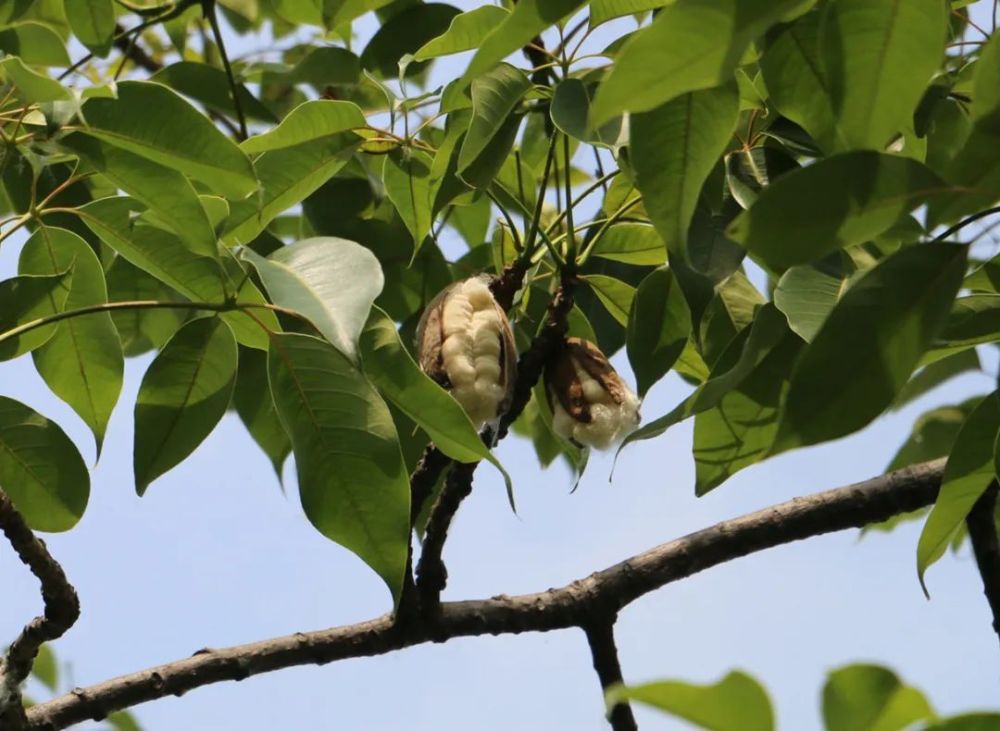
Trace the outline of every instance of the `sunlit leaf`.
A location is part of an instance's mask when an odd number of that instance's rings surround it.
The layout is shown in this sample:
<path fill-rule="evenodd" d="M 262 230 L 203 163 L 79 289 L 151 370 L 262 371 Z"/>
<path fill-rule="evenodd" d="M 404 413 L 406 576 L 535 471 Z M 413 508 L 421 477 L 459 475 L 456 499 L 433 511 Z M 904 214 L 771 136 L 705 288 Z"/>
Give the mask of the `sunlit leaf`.
<path fill-rule="evenodd" d="M 446 32 L 424 44 L 414 55 L 415 61 L 423 61 L 477 48 L 488 35 L 510 14 L 506 9 L 492 5 L 484 5 L 467 12 L 454 16 Z"/>
<path fill-rule="evenodd" d="M 289 147 L 316 140 L 365 125 L 366 121 L 363 113 L 358 106 L 350 102 L 320 99 L 308 101 L 296 107 L 274 128 L 262 134 L 253 136 L 240 145 L 244 152 L 257 153 Z"/>
<path fill-rule="evenodd" d="M 902 731 L 918 721 L 933 719 L 936 715 L 922 692 L 903 683 L 892 671 L 880 666 L 859 664 L 840 668 L 830 673 L 823 689 L 822 708 L 826 731 L 855 731 L 859 729 L 867 729 L 871 731 Z"/>

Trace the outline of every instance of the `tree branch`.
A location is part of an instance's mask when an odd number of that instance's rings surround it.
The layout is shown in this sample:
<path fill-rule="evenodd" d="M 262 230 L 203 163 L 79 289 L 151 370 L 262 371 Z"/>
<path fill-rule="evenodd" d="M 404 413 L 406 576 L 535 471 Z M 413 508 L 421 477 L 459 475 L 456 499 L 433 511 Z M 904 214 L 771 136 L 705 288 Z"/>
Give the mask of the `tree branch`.
<path fill-rule="evenodd" d="M 984 589 L 993 617 L 993 628 L 1000 638 L 1000 541 L 998 537 L 995 516 L 998 492 L 998 485 L 995 480 L 977 501 L 967 517 L 966 522 L 975 558 L 983 583 Z"/>
<path fill-rule="evenodd" d="M 597 618 L 583 626 L 591 652 L 593 664 L 604 692 L 615 685 L 623 683 L 623 679 L 614 634 L 615 615 L 602 618 Z M 628 701 L 622 701 L 614 706 L 610 711 L 608 718 L 613 731 L 638 731 L 638 726 Z"/>
<path fill-rule="evenodd" d="M 78 597 L 60 565 L 49 553 L 43 541 L 36 537 L 7 495 L 0 489 L 0 528 L 20 559 L 39 580 L 44 604 L 43 614 L 34 618 L 11 644 L 0 664 L 0 720 L 2 728 L 16 731 L 25 727 L 25 717 L 20 690 L 21 685 L 29 675 L 41 645 L 62 636 L 78 619 L 80 612 Z"/>
<path fill-rule="evenodd" d="M 656 589 L 709 568 L 752 553 L 813 536 L 873 523 L 927 506 L 937 497 L 945 460 L 938 460 L 892 472 L 860 483 L 799 498 L 703 529 L 652 549 L 561 588 L 520 596 L 498 596 L 488 600 L 443 603 L 439 611 L 398 625 L 390 615 L 349 626 L 292 635 L 226 649 L 200 652 L 191 657 L 77 690 L 27 710 L 30 731 L 56 731 L 87 719 L 100 719 L 117 710 L 225 680 L 242 680 L 254 675 L 299 665 L 322 664 L 353 657 L 372 656 L 431 641 L 443 642 L 455 637 L 541 632 L 584 626 L 599 612 L 612 613 Z"/>

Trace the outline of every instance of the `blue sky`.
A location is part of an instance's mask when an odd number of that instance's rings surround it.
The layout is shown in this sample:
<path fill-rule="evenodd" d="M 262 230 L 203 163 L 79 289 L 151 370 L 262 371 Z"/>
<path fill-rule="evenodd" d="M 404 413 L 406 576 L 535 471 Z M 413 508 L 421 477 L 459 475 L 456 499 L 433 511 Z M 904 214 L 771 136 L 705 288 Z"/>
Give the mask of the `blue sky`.
<path fill-rule="evenodd" d="M 104 454 L 94 471 L 90 506 L 74 531 L 45 538 L 80 592 L 84 615 L 68 635 L 54 644 L 60 660 L 68 664 L 66 686 L 83 685 L 188 655 L 204 647 L 218 647 L 366 619 L 389 609 L 389 597 L 380 580 L 355 557 L 315 532 L 302 515 L 289 468 L 287 496 L 234 415 L 229 415 L 195 454 L 137 498 L 131 476 L 132 407 L 148 356 L 128 362 L 125 389 L 111 423 Z M 711 682 L 737 667 L 755 675 L 770 689 L 781 729 L 819 729 L 818 694 L 827 670 L 857 660 L 884 663 L 927 693 L 940 713 L 996 708 L 1000 658 L 975 565 L 967 548 L 942 560 L 928 572 L 932 601 L 925 601 L 916 578 L 915 551 L 920 523 L 910 523 L 887 535 L 834 534 L 735 561 L 644 597 L 622 613 L 617 632 L 626 681 L 666 678 Z M 626 450 L 609 485 L 610 458 L 596 454 L 578 491 L 569 496 L 570 476 L 561 465 L 542 473 L 527 442 L 511 438 L 497 452 L 515 480 L 520 516 L 512 516 L 497 472 L 479 469 L 473 495 L 462 507 L 446 549 L 450 599 L 528 592 L 560 585 L 687 532 L 790 498 L 880 474 L 916 417 L 926 409 L 990 390 L 991 377 L 964 376 L 844 441 L 786 454 L 746 470 L 703 499 L 694 498 L 690 424 Z M 137 714 L 148 731 L 189 728 L 217 731 L 288 729 L 554 729 L 603 730 L 602 699 L 582 632 L 564 631 L 542 635 L 474 638 L 322 667 L 305 667 L 213 686 L 137 708 Z M 29 358 L 0 364 L 0 394 L 18 398 L 60 423 L 93 463 L 92 437 L 75 415 L 49 392 L 34 372 Z M 41 606 L 35 582 L 9 550 L 0 550 L 0 581 L 4 595 L 0 638 L 10 638 Z M 648 419 L 667 412 L 689 389 L 672 374 L 652 390 L 642 409 Z M 14 274 L 21 237 L 0 248 L 0 278 Z M 666 717 L 640 712 L 643 729 L 690 728 Z M 628 374 L 623 356 L 615 361 Z"/>

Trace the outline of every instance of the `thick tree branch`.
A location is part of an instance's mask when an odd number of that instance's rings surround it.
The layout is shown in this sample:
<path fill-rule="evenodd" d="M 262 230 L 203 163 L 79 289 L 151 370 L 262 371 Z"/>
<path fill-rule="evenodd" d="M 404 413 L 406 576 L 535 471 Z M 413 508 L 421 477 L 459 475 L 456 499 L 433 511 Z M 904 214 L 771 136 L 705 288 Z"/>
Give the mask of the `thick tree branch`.
<path fill-rule="evenodd" d="M 594 668 L 598 676 L 602 689 L 605 693 L 613 686 L 623 682 L 623 678 L 614 637 L 614 624 L 617 617 L 613 616 L 598 618 L 582 626 L 590 647 Z M 613 731 L 638 731 L 638 726 L 630 706 L 625 700 L 611 708 L 608 718 Z"/>
<path fill-rule="evenodd" d="M 99 719 L 116 710 L 226 680 L 242 680 L 250 676 L 299 665 L 321 664 L 353 657 L 372 656 L 431 641 L 443 642 L 455 637 L 540 632 L 584 626 L 598 613 L 613 613 L 655 589 L 742 556 L 809 537 L 886 520 L 892 516 L 925 507 L 936 499 L 945 460 L 939 460 L 896 471 L 856 484 L 803 497 L 715 525 L 664 544 L 566 586 L 534 594 L 441 604 L 440 612 L 399 624 L 389 615 L 354 625 L 283 637 L 222 650 L 205 651 L 181 660 L 83 688 L 27 710 L 31 731 L 56 731 L 88 719 Z"/>
<path fill-rule="evenodd" d="M 0 489 L 0 528 L 19 558 L 39 580 L 44 604 L 43 614 L 33 619 L 10 645 L 0 664 L 0 726 L 5 729 L 17 730 L 24 727 L 25 719 L 20 690 L 22 684 L 30 674 L 34 660 L 42 644 L 62 636 L 76 621 L 80 613 L 78 597 L 58 562 L 49 553 L 43 541 L 36 537 L 7 495 Z"/>
<path fill-rule="evenodd" d="M 967 517 L 966 522 L 977 565 L 983 582 L 984 591 L 992 613 L 994 629 L 1000 638 L 1000 546 L 995 519 L 995 514 L 998 492 L 998 485 L 995 481 L 977 501 Z"/>

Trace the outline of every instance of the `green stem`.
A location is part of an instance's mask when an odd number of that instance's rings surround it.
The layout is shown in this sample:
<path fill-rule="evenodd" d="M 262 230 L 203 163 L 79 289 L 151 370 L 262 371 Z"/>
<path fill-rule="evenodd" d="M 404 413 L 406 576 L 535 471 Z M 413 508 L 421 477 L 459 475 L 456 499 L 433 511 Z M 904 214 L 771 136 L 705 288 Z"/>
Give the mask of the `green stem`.
<path fill-rule="evenodd" d="M 637 197 L 626 203 L 616 211 L 613 215 L 608 218 L 587 244 L 580 256 L 580 264 L 585 263 L 595 246 L 606 233 L 609 228 L 615 223 L 622 219 L 627 212 L 641 201 L 641 197 Z"/>
<path fill-rule="evenodd" d="M 545 195 L 547 191 L 548 182 L 555 155 L 555 149 L 557 135 L 553 135 L 548 151 L 542 180 L 534 211 L 532 215 L 531 223 L 526 234 L 523 256 L 530 257 L 533 253 L 536 239 L 541 230 L 540 220 L 543 208 Z"/>
<path fill-rule="evenodd" d="M 577 252 L 574 231 L 571 176 L 570 143 L 568 135 L 562 133 L 564 158 L 564 176 L 566 208 L 565 213 L 567 226 L 566 253 L 567 268 L 569 274 L 574 275 L 577 263 Z"/>
<path fill-rule="evenodd" d="M 604 175 L 596 180 L 576 197 L 571 203 L 572 207 L 578 206 L 584 199 L 618 175 L 622 171 L 616 170 Z M 566 211 L 562 211 L 546 229 L 547 233 L 551 234 L 566 217 Z"/>

